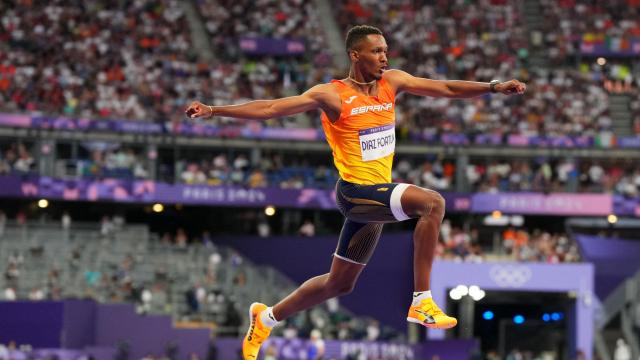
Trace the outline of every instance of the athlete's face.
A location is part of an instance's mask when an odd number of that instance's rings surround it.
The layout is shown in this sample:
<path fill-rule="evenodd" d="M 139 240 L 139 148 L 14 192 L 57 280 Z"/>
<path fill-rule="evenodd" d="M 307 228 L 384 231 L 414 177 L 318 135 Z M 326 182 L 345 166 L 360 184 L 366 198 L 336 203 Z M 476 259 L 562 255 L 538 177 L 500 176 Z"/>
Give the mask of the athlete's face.
<path fill-rule="evenodd" d="M 380 79 L 383 73 L 388 67 L 387 53 L 388 49 L 385 38 L 381 35 L 367 35 L 367 37 L 361 41 L 351 55 L 352 62 L 354 62 L 366 80 L 371 79 Z"/>

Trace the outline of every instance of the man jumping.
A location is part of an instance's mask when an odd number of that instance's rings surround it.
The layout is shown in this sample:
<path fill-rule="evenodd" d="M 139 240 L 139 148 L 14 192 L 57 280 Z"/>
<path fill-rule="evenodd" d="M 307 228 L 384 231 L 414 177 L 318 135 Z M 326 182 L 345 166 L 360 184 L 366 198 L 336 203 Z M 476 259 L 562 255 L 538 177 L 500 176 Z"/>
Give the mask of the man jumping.
<path fill-rule="evenodd" d="M 447 329 L 457 325 L 456 319 L 445 314 L 432 299 L 430 291 L 430 279 L 434 254 L 445 209 L 445 200 L 437 192 L 408 184 L 391 183 L 391 172 L 395 146 L 395 96 L 402 91 L 421 96 L 457 98 L 469 98 L 489 93 L 500 93 L 508 95 L 525 93 L 526 85 L 516 80 L 501 82 L 495 79 L 489 83 L 462 81 L 440 81 L 416 77 L 399 70 L 388 70 L 387 52 L 388 47 L 381 31 L 374 27 L 364 25 L 353 27 L 346 36 L 346 48 L 351 64 L 348 77 L 342 80 L 333 80 L 329 83 L 316 85 L 301 95 L 271 100 L 258 100 L 239 105 L 211 106 L 196 102 L 190 104 L 185 113 L 191 118 L 214 115 L 248 119 L 266 119 L 287 116 L 320 108 L 322 124 L 340 177 L 336 185 L 336 202 L 345 219 L 329 273 L 309 279 L 289 295 L 272 307 L 257 302 L 250 306 L 251 324 L 243 343 L 244 359 L 257 359 L 261 344 L 268 337 L 273 326 L 289 316 L 332 298 L 351 292 L 360 274 L 371 257 L 380 237 L 384 223 L 418 219 L 413 237 L 414 247 L 414 288 L 413 299 L 407 314 L 407 321 L 420 324 L 428 328 Z"/>

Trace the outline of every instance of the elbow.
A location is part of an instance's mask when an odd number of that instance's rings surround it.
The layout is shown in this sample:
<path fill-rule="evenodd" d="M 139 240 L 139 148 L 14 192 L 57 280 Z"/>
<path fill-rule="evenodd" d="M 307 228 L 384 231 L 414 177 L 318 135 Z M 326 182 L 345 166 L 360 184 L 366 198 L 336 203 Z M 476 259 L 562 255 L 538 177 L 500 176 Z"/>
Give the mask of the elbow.
<path fill-rule="evenodd" d="M 269 101 L 266 106 L 262 116 L 261 117 L 262 120 L 266 120 L 278 117 L 278 112 L 274 101 Z"/>

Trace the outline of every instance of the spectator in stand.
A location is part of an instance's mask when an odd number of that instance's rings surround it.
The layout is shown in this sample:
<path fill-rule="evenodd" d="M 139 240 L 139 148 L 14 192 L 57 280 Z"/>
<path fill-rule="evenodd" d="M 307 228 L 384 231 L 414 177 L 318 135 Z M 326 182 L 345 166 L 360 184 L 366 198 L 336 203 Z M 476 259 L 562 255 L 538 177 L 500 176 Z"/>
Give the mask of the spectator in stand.
<path fill-rule="evenodd" d="M 70 229 L 71 225 L 71 218 L 70 214 L 66 211 L 65 211 L 62 216 L 61 219 L 61 226 L 63 230 L 67 231 Z"/>
<path fill-rule="evenodd" d="M 176 233 L 175 240 L 175 244 L 180 248 L 186 248 L 188 242 L 188 238 L 186 233 L 184 229 L 183 228 L 179 228 Z"/>
<path fill-rule="evenodd" d="M 325 343 L 323 339 L 322 340 L 322 335 L 321 331 L 317 329 L 313 329 L 310 334 L 309 346 L 308 347 L 306 359 L 320 360 L 324 358 L 325 350 Z"/>
<path fill-rule="evenodd" d="M 11 287 L 7 287 L 4 291 L 3 296 L 3 300 L 8 301 L 14 301 L 17 299 L 16 290 Z"/>
<path fill-rule="evenodd" d="M 5 149 L 3 154 L 0 154 L 0 174 L 8 174 L 12 173 L 21 174 L 25 174 L 29 173 L 35 169 L 35 161 L 33 157 L 25 144 L 21 143 L 12 143 Z"/>
<path fill-rule="evenodd" d="M 623 338 L 618 338 L 616 342 L 616 347 L 614 353 L 614 360 L 632 360 L 631 350 L 629 346 Z"/>
<path fill-rule="evenodd" d="M 315 226 L 313 222 L 309 219 L 306 219 L 302 225 L 301 226 L 298 232 L 301 236 L 311 237 L 315 236 Z"/>

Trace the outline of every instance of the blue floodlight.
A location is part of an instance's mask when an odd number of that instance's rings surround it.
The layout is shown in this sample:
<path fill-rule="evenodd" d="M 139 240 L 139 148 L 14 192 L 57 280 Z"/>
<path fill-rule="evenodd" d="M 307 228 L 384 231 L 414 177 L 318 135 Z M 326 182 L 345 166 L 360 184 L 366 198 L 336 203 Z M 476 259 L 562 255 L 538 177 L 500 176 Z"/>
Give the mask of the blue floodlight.
<path fill-rule="evenodd" d="M 551 319 L 554 321 L 558 321 L 563 318 L 563 314 L 559 312 L 555 312 L 551 314 Z"/>
<path fill-rule="evenodd" d="M 491 311 L 488 310 L 483 313 L 483 319 L 488 320 L 492 320 L 494 317 L 494 313 Z"/>

